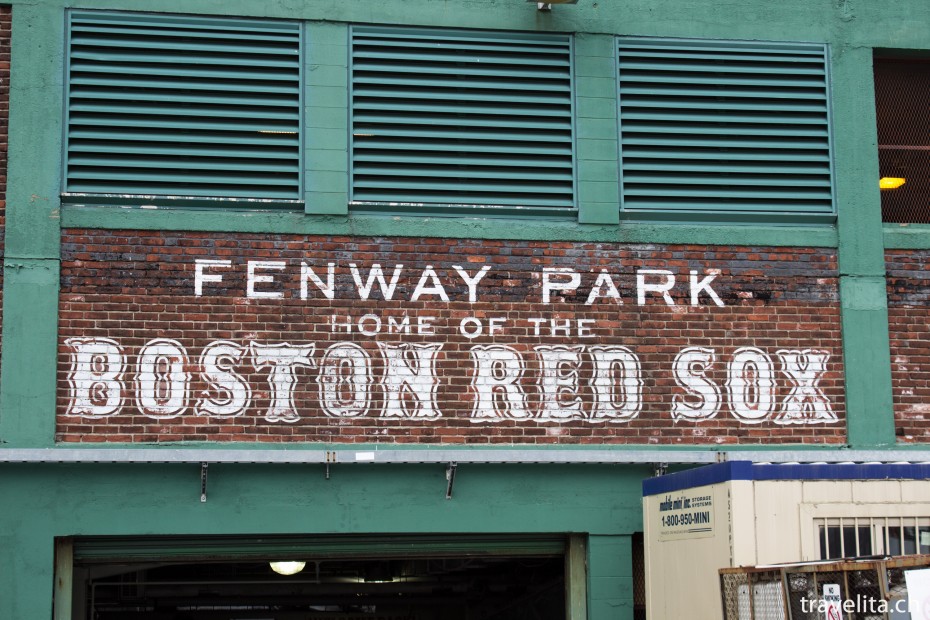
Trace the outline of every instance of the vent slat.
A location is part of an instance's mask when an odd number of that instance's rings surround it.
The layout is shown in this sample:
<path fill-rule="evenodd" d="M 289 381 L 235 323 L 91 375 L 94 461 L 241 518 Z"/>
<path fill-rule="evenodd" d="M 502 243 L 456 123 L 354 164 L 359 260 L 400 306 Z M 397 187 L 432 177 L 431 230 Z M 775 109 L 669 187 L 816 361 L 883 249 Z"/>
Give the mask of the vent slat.
<path fill-rule="evenodd" d="M 65 191 L 69 193 L 297 200 L 301 198 L 301 26 L 295 22 L 75 11 L 69 14 L 68 128 Z"/>
<path fill-rule="evenodd" d="M 564 212 L 574 208 L 571 39 L 565 35 L 356 26 L 352 30 L 352 199 L 354 206 L 388 204 L 390 208 L 420 212 L 461 205 L 541 208 Z"/>

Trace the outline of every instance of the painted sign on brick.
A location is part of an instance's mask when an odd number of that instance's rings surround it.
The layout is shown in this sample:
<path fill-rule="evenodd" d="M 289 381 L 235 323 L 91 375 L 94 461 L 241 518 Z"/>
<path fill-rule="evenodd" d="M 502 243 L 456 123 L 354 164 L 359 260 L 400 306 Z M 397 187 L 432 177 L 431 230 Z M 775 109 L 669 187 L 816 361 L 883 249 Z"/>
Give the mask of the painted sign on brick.
<path fill-rule="evenodd" d="M 72 231 L 64 243 L 59 438 L 64 441 L 252 440 L 257 441 L 380 441 L 458 443 L 733 443 L 741 441 L 842 441 L 841 368 L 834 257 L 822 252 L 743 248 L 712 251 L 706 248 L 588 244 L 265 236 L 186 235 Z"/>

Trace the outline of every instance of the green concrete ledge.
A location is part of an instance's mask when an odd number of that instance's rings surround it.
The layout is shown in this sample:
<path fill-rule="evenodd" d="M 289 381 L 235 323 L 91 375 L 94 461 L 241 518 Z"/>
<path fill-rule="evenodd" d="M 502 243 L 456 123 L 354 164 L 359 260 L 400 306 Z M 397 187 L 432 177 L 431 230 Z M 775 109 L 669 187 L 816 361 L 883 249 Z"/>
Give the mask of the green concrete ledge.
<path fill-rule="evenodd" d="M 619 225 L 587 225 L 564 219 L 518 219 L 463 217 L 420 217 L 362 214 L 343 216 L 308 216 L 302 213 L 285 212 L 231 211 L 190 210 L 85 206 L 67 206 L 62 209 L 62 227 L 67 228 L 115 229 L 318 235 L 353 235 L 571 241 L 680 244 L 732 245 L 735 238 L 742 245 L 789 247 L 837 247 L 836 228 L 820 225 L 798 226 L 783 225 L 739 224 L 654 223 L 626 221 Z"/>

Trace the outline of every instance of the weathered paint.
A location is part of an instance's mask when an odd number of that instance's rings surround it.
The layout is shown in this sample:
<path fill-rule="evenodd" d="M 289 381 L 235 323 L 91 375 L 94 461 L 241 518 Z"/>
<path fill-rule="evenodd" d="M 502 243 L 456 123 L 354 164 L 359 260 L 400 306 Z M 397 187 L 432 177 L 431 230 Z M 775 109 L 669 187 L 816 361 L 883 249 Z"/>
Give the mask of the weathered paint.
<path fill-rule="evenodd" d="M 67 229 L 63 238 L 58 439 L 63 442 L 213 440 L 558 444 L 589 443 L 706 444 L 843 442 L 842 362 L 834 252 L 804 248 L 671 246 L 471 240 L 169 233 Z"/>

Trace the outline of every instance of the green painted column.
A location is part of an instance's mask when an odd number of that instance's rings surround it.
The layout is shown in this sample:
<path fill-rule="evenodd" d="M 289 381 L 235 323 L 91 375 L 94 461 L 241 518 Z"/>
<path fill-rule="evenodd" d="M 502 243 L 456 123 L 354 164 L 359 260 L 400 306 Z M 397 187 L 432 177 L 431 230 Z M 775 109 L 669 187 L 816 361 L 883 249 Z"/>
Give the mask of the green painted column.
<path fill-rule="evenodd" d="M 0 441 L 7 447 L 48 446 L 53 443 L 54 427 L 57 344 L 57 312 L 59 281 L 61 155 L 64 16 L 62 9 L 43 5 L 17 4 L 13 11 L 12 35 L 11 102 L 4 272 L 2 390 L 0 397 Z"/>
<path fill-rule="evenodd" d="M 312 22 L 307 25 L 306 44 L 308 58 L 306 66 L 305 152 L 306 162 L 306 212 L 312 214 L 346 214 L 348 210 L 348 104 L 348 25 L 320 22 Z"/>
<path fill-rule="evenodd" d="M 878 159 L 871 48 L 844 46 L 832 49 L 834 146 L 837 164 L 835 178 L 837 190 L 840 288 L 846 381 L 848 443 L 855 448 L 878 447 L 895 444 L 884 252 L 878 180 Z"/>
<path fill-rule="evenodd" d="M 13 531 L 7 530 L 0 538 L 0 549 L 2 553 L 0 564 L 0 617 L 12 620 L 39 619 L 43 620 L 52 618 L 52 606 L 54 586 L 54 542 L 47 529 L 51 525 L 41 520 L 37 515 L 33 514 L 28 517 L 34 520 L 34 527 L 27 528 L 21 527 Z"/>
<path fill-rule="evenodd" d="M 618 154 L 619 143 L 617 89 L 616 39 L 612 35 L 578 34 L 575 38 L 575 69 L 576 145 L 579 221 L 584 224 L 619 224 L 619 177 Z"/>
<path fill-rule="evenodd" d="M 630 536 L 613 536 L 593 535 L 588 538 L 588 620 L 633 620 L 632 541 Z"/>

